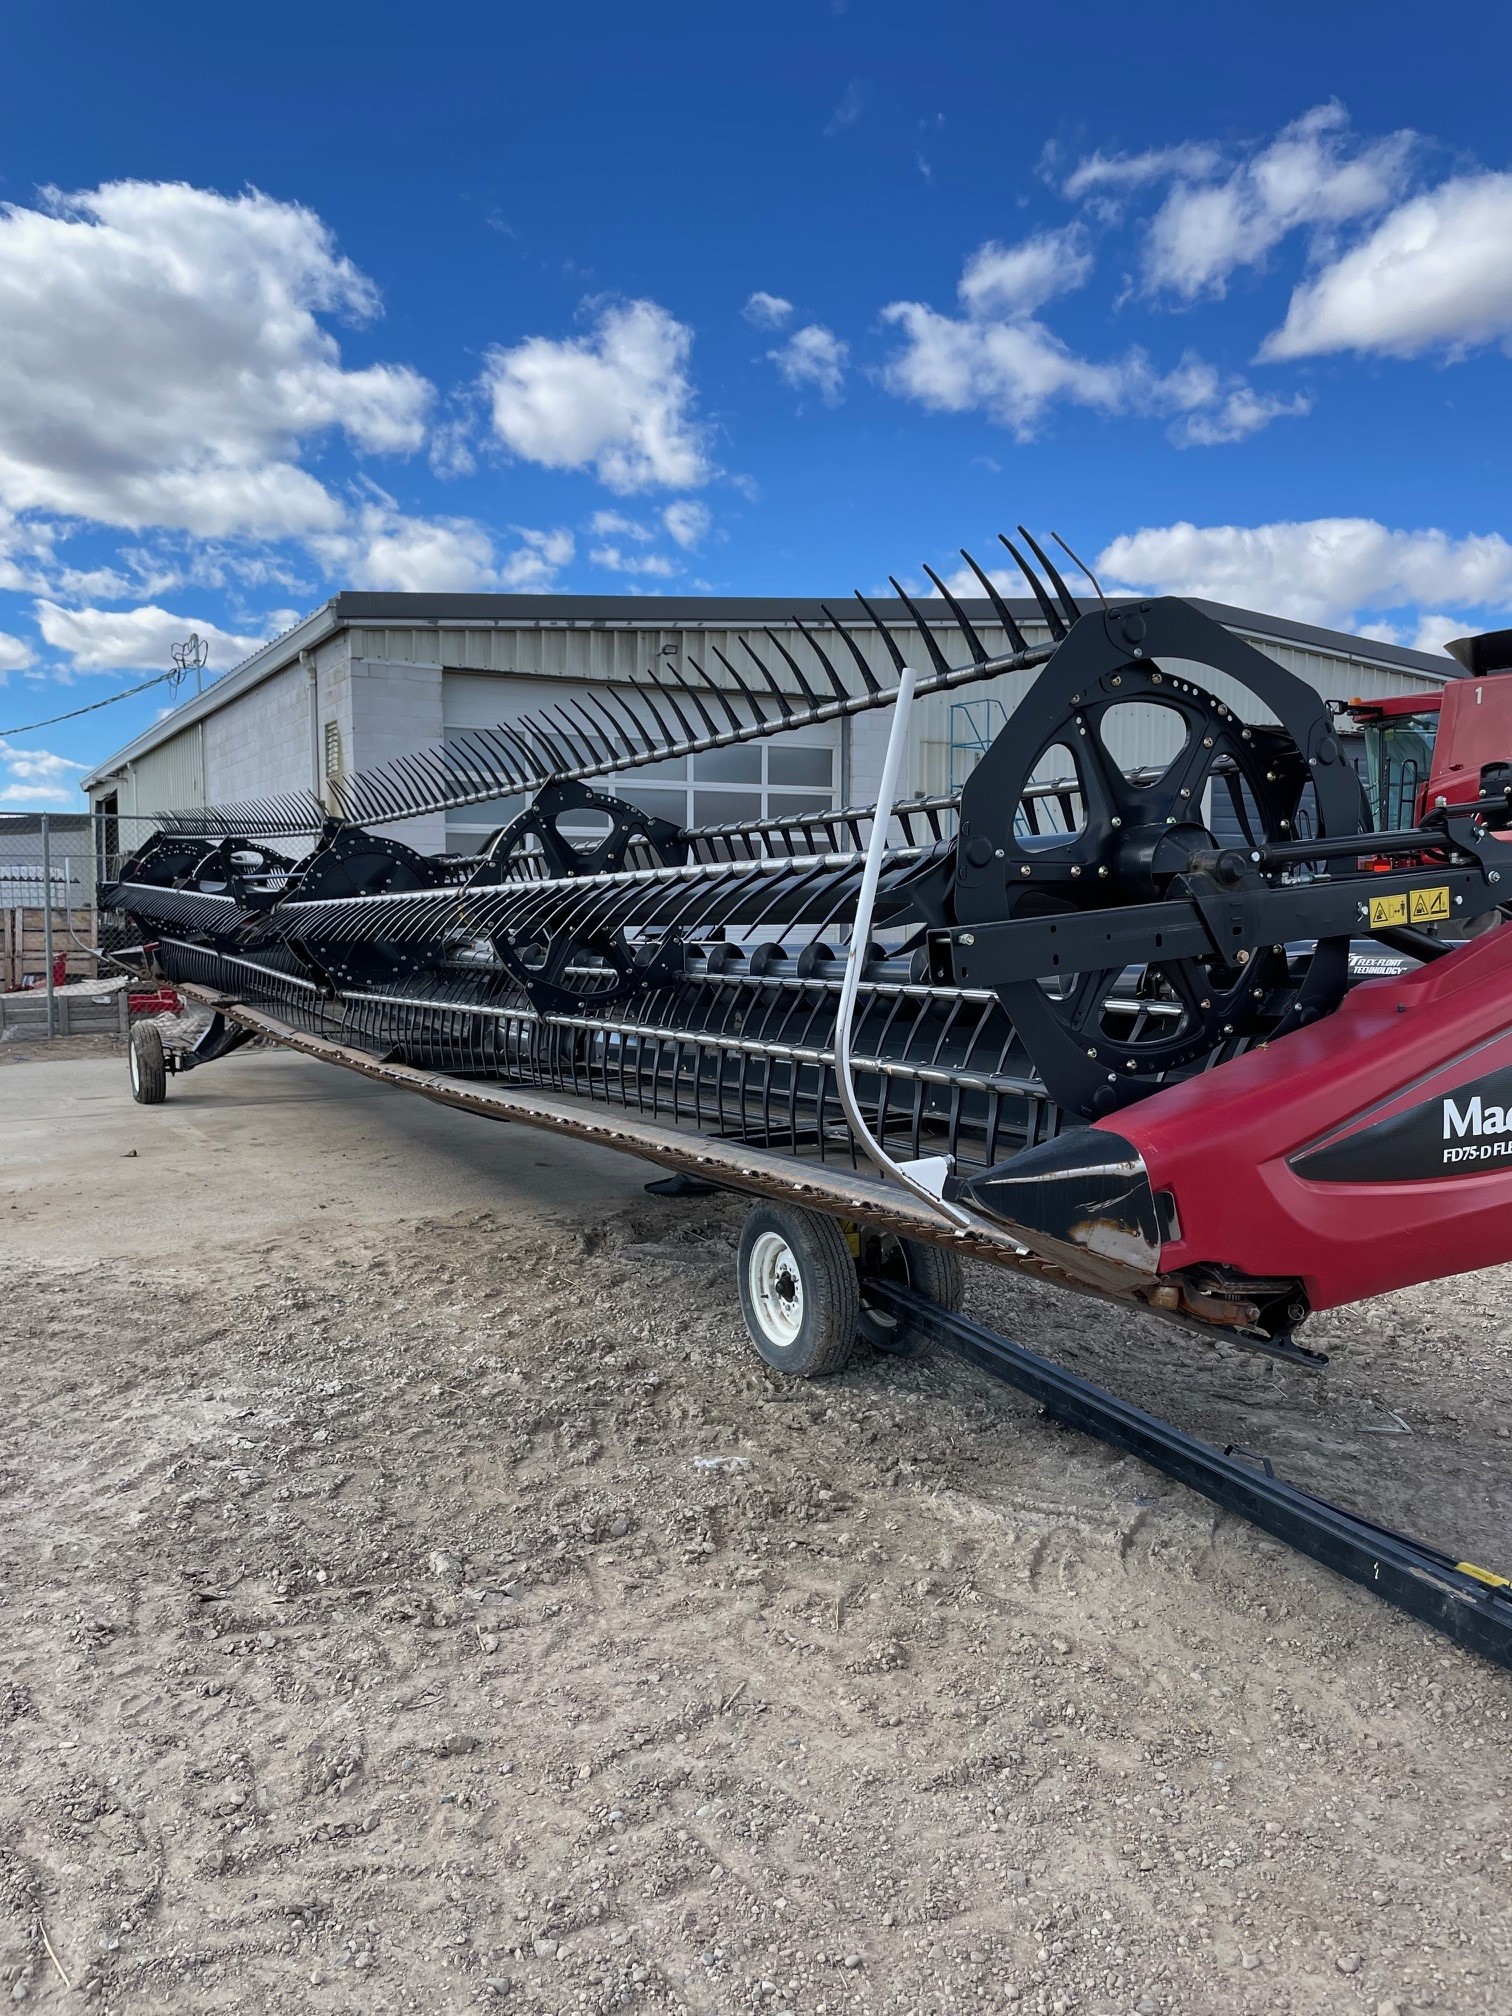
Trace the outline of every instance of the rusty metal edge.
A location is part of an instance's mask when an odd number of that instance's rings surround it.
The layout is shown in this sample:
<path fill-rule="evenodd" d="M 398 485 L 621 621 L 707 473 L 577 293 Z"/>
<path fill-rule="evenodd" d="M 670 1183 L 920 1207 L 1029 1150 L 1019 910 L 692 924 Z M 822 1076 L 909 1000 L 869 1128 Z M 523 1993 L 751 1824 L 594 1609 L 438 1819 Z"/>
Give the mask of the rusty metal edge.
<path fill-rule="evenodd" d="M 828 1166 L 737 1143 L 723 1142 L 601 1106 L 498 1084 L 479 1085 L 390 1061 L 299 1029 L 214 989 L 180 981 L 174 983 L 180 995 L 292 1050 L 457 1109 L 567 1135 L 701 1177 L 727 1187 L 851 1219 L 878 1231 L 946 1246 L 966 1256 L 1033 1275 L 1049 1284 L 1128 1305 L 1132 1286 L 1145 1282 L 1077 1249 L 1039 1253 L 988 1227 L 957 1229 L 896 1189 Z"/>

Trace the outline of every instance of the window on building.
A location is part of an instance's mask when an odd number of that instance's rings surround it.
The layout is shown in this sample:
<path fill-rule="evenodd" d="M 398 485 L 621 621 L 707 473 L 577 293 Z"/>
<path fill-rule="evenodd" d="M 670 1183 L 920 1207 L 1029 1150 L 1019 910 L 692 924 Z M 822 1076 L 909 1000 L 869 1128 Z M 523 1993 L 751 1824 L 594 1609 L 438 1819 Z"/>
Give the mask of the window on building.
<path fill-rule="evenodd" d="M 750 743 L 654 764 L 593 781 L 593 787 L 682 827 L 749 823 L 761 819 L 812 815 L 835 807 L 837 750 L 831 743 L 783 738 L 779 741 Z M 528 801 L 523 797 L 453 810 L 447 814 L 448 851 L 476 852 L 496 829 L 522 810 Z M 595 832 L 591 814 L 585 814 L 584 836 Z M 563 821 L 563 832 L 572 835 L 572 821 Z"/>

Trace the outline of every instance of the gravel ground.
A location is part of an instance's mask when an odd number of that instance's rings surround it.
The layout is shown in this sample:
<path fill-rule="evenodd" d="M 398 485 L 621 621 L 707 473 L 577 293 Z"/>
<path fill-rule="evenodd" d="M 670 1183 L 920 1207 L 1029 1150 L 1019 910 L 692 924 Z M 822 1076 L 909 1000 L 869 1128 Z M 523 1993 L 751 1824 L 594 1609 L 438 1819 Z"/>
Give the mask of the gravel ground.
<path fill-rule="evenodd" d="M 783 1387 L 745 1343 L 733 1289 L 736 1199 L 441 1212 L 401 1156 L 378 1217 L 246 1205 L 247 1186 L 319 1146 L 316 1110 L 288 1097 L 258 1113 L 261 1159 L 205 1152 L 185 1237 L 167 1237 L 190 1179 L 159 1177 L 165 1236 L 145 1261 L 125 1238 L 79 1257 L 56 1202 L 31 1210 L 32 1176 L 0 1160 L 0 1420 L 0 1996 L 115 2011 L 592 2012 L 1080 2012 L 1103 2016 L 1506 2010 L 1512 1946 L 1511 1681 L 1139 1466 L 1062 1431 L 951 1361 L 865 1357 L 823 1386 Z M 1267 1451 L 1283 1472 L 1496 1565 L 1512 1557 L 1505 1271 L 1386 1298 L 1309 1331 L 1335 1358 L 1323 1377 L 1233 1354 L 997 1274 L 973 1277 L 975 1313 L 1204 1435 Z M 535 1137 L 503 1129 L 526 1190 Z M 237 1086 L 281 1058 L 221 1066 Z M 212 1150 L 213 1087 L 192 1122 Z"/>

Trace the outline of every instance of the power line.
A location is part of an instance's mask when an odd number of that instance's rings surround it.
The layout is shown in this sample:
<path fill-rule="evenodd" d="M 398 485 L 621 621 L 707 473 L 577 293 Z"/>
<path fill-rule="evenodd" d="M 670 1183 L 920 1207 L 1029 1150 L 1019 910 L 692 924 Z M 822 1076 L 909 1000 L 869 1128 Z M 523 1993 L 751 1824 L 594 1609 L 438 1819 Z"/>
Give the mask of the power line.
<path fill-rule="evenodd" d="M 176 682 L 182 678 L 184 668 L 176 666 L 171 670 L 161 674 L 135 687 L 115 693 L 82 707 L 47 719 L 22 726 L 0 729 L 0 736 L 22 735 L 85 715 L 142 693 L 166 681 Z"/>

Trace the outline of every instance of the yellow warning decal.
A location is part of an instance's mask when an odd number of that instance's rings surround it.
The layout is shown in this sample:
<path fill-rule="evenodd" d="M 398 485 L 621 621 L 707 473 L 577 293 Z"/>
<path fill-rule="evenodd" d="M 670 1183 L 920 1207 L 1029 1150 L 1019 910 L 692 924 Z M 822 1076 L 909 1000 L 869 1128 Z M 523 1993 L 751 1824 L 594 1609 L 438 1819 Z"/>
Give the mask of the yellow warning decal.
<path fill-rule="evenodd" d="M 1406 925 L 1408 921 L 1408 895 L 1404 893 L 1369 898 L 1369 927 L 1374 930 Z"/>
<path fill-rule="evenodd" d="M 1369 898 L 1369 927 L 1374 930 L 1444 921 L 1450 917 L 1449 889 L 1446 884 L 1432 887 Z"/>
<path fill-rule="evenodd" d="M 1495 1573 L 1468 1561 L 1462 1561 L 1455 1564 L 1456 1570 L 1492 1588 L 1505 1588 L 1512 1587 L 1512 1579 Z"/>

